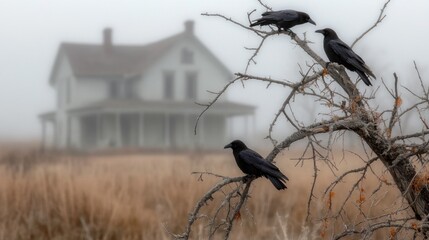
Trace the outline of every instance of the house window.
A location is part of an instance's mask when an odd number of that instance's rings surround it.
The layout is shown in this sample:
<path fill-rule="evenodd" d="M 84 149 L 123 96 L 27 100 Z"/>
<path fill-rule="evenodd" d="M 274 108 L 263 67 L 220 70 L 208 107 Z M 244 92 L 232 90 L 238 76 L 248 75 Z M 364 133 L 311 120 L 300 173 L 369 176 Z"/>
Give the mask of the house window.
<path fill-rule="evenodd" d="M 187 72 L 186 75 L 186 98 L 189 99 L 195 100 L 197 95 L 197 73 L 195 72 Z"/>
<path fill-rule="evenodd" d="M 118 98 L 119 96 L 119 82 L 115 81 L 111 81 L 109 85 L 109 89 L 110 97 L 113 98 Z"/>
<path fill-rule="evenodd" d="M 164 98 L 167 99 L 173 99 L 174 81 L 174 72 L 164 72 Z"/>
<path fill-rule="evenodd" d="M 181 63 L 186 64 L 193 64 L 194 62 L 194 56 L 193 52 L 186 48 L 184 48 L 182 49 L 181 58 Z"/>
<path fill-rule="evenodd" d="M 135 86 L 134 81 L 130 80 L 129 80 L 125 82 L 125 94 L 124 92 L 125 96 L 123 97 L 128 98 L 133 98 L 135 97 L 134 86 Z"/>

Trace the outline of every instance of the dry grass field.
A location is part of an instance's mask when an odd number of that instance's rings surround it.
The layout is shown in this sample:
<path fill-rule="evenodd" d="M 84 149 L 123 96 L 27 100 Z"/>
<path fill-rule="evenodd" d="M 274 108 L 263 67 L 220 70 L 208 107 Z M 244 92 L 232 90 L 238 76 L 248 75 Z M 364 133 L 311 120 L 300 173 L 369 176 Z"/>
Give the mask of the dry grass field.
<path fill-rule="evenodd" d="M 199 175 L 191 175 L 192 171 L 207 171 L 231 177 L 241 175 L 229 151 L 206 154 L 179 153 L 143 154 L 119 154 L 87 156 L 46 155 L 29 150 L 21 151 L 6 151 L 3 147 L 0 166 L 0 239 L 171 239 L 164 229 L 180 234 L 184 229 L 189 211 L 193 208 L 194 204 L 218 179 L 212 176 L 203 176 L 203 181 L 198 180 Z M 231 239 L 329 239 L 332 232 L 340 230 L 347 224 L 359 221 L 363 214 L 375 215 L 385 213 L 401 204 L 401 200 L 394 188 L 382 183 L 382 190 L 372 197 L 371 192 L 379 186 L 379 180 L 370 176 L 363 180 L 360 193 L 353 195 L 347 208 L 349 217 L 341 222 L 323 221 L 324 217 L 340 205 L 350 189 L 351 178 L 347 178 L 334 190 L 329 199 L 323 195 L 323 191 L 333 178 L 329 169 L 321 164 L 315 197 L 311 210 L 312 214 L 311 223 L 305 223 L 308 196 L 311 187 L 313 171 L 312 163 L 295 166 L 296 162 L 290 159 L 299 156 L 299 152 L 280 155 L 276 163 L 290 179 L 287 191 L 277 191 L 267 179 L 257 179 L 251 187 L 251 196 L 235 225 Z M 344 160 L 338 159 L 338 173 L 363 163 L 359 158 L 350 154 Z M 206 222 L 202 221 L 193 231 L 193 239 L 204 239 Z M 388 239 L 388 230 L 378 232 L 374 239 Z M 214 209 L 212 205 L 204 206 L 204 211 L 208 213 Z M 375 166 L 374 171 L 382 177 L 382 168 Z M 330 211 L 328 204 L 333 204 Z M 386 184 L 390 181 L 387 175 Z"/>

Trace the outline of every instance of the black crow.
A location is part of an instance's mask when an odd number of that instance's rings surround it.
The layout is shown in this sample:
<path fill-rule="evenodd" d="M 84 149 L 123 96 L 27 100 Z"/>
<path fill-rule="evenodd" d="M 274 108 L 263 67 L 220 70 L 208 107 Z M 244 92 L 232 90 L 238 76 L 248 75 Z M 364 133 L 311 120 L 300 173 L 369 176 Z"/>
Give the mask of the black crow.
<path fill-rule="evenodd" d="M 259 26 L 270 25 L 276 25 L 280 33 L 281 29 L 287 30 L 292 27 L 297 25 L 306 23 L 308 22 L 316 26 L 316 24 L 310 17 L 307 13 L 291 10 L 283 10 L 279 11 L 269 11 L 262 14 L 262 18 L 257 19 L 249 26 L 251 27 L 259 25 Z"/>
<path fill-rule="evenodd" d="M 275 187 L 279 190 L 285 189 L 287 188 L 285 184 L 288 179 L 275 165 L 268 161 L 267 161 L 260 155 L 256 152 L 248 148 L 243 142 L 239 140 L 235 140 L 223 148 L 232 148 L 234 157 L 239 168 L 246 174 L 253 176 L 259 177 L 263 176 L 269 179 Z"/>
<path fill-rule="evenodd" d="M 340 40 L 335 31 L 329 28 L 323 29 L 315 31 L 324 35 L 324 50 L 328 58 L 331 62 L 335 62 L 344 66 L 351 71 L 355 71 L 362 79 L 364 83 L 368 86 L 372 86 L 372 85 L 368 77 L 369 75 L 375 79 L 376 77 L 365 63 L 362 58 L 355 53 L 347 44 Z"/>

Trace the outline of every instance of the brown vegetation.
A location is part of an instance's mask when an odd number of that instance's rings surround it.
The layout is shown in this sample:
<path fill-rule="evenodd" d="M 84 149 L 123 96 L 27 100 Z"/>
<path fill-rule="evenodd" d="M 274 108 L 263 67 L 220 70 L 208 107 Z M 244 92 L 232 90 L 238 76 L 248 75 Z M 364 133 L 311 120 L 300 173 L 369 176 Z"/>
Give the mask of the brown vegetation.
<path fill-rule="evenodd" d="M 180 232 L 194 203 L 219 179 L 213 176 L 191 175 L 192 171 L 207 171 L 227 176 L 241 176 L 231 154 L 159 154 L 76 157 L 41 154 L 34 152 L 3 156 L 0 167 L 0 239 L 170 239 L 166 231 Z M 278 191 L 265 179 L 257 179 L 250 189 L 250 198 L 236 219 L 236 224 L 231 239 L 306 239 L 329 238 L 334 231 L 343 230 L 344 224 L 360 221 L 364 214 L 366 218 L 380 215 L 392 208 L 398 208 L 402 204 L 397 191 L 389 186 L 391 181 L 380 166 L 373 167 L 373 171 L 383 180 L 381 186 L 375 175 L 369 176 L 361 183 L 359 194 L 352 195 L 353 200 L 347 207 L 349 219 L 335 222 L 327 217 L 340 204 L 352 187 L 347 178 L 328 194 L 319 193 L 316 199 L 317 204 L 312 204 L 312 216 L 318 216 L 318 219 L 312 219 L 310 225 L 306 225 L 307 201 L 312 183 L 312 164 L 295 165 L 293 152 L 277 158 L 277 164 L 288 176 L 291 180 L 286 191 Z M 339 153 L 338 158 L 342 159 L 337 166 L 336 174 L 363 164 L 360 158 L 351 154 L 343 156 Z M 327 167 L 319 171 L 318 185 L 323 189 L 334 179 L 331 170 Z M 192 239 L 201 239 L 205 234 L 207 222 L 199 220 L 199 225 L 192 234 Z M 29 167 L 16 167 L 24 163 L 15 159 L 26 158 L 31 159 L 31 155 L 36 163 Z M 211 204 L 203 208 L 203 213 L 210 214 L 215 204 Z M 218 201 L 222 199 L 221 193 L 217 193 L 212 201 Z M 378 191 L 376 197 L 371 194 L 378 187 L 382 187 L 384 191 Z M 388 236 L 389 232 L 378 232 L 378 234 Z M 47 156 L 50 161 L 39 161 Z M 14 155 L 15 161 L 7 160 Z M 410 222 L 411 227 L 416 226 L 415 222 Z"/>

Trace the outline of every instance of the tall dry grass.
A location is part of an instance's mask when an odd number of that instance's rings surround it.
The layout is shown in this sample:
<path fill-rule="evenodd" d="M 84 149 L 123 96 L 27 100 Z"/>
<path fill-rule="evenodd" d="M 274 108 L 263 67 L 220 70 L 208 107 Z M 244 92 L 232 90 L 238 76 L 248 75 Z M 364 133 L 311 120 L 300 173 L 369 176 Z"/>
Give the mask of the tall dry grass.
<path fill-rule="evenodd" d="M 241 175 L 230 153 L 220 154 L 152 154 L 97 156 L 83 156 L 49 155 L 30 152 L 25 154 L 3 155 L 0 165 L 0 239 L 170 239 L 164 228 L 177 233 L 182 232 L 187 221 L 188 214 L 196 202 L 218 179 L 210 176 L 203 176 L 203 181 L 199 181 L 197 175 L 190 175 L 194 171 L 208 171 L 228 176 L 237 176 Z M 349 216 L 344 222 L 325 222 L 322 217 L 329 213 L 327 199 L 321 191 L 333 180 L 328 167 L 319 167 L 316 195 L 312 205 L 312 221 L 306 224 L 307 202 L 312 182 L 313 169 L 311 163 L 298 167 L 290 158 L 297 154 L 289 153 L 277 159 L 277 164 L 290 179 L 287 191 L 278 191 L 265 179 L 257 179 L 251 187 L 251 196 L 234 227 L 232 239 L 311 239 L 328 238 L 333 232 L 341 230 L 345 224 L 359 221 L 361 213 L 359 209 L 366 209 L 375 215 L 399 206 L 401 202 L 398 194 L 393 187 L 383 186 L 378 202 L 370 201 L 358 204 L 359 195 L 354 194 L 347 207 Z M 335 194 L 331 199 L 332 209 L 338 208 L 350 187 L 351 178 L 347 178 L 334 190 Z M 361 186 L 369 197 L 371 191 L 379 186 L 379 180 L 373 177 L 367 177 Z M 356 167 L 360 161 L 356 156 L 350 155 L 336 167 L 343 170 Z M 202 221 L 193 231 L 193 239 L 204 239 L 207 222 Z M 206 213 L 213 211 L 213 204 L 203 208 Z M 379 232 L 375 237 L 385 236 L 386 232 Z M 218 201 L 222 196 L 217 194 L 214 201 Z"/>

